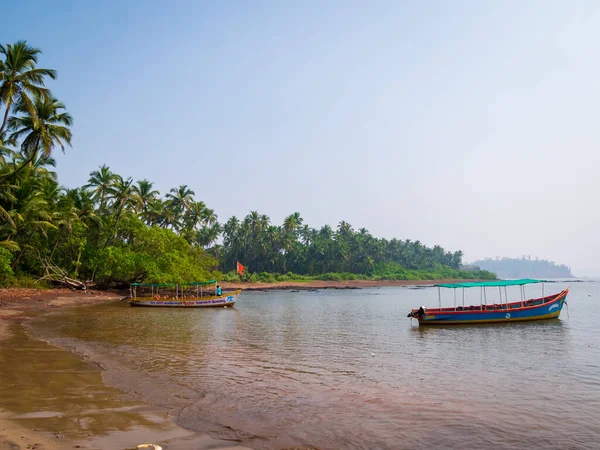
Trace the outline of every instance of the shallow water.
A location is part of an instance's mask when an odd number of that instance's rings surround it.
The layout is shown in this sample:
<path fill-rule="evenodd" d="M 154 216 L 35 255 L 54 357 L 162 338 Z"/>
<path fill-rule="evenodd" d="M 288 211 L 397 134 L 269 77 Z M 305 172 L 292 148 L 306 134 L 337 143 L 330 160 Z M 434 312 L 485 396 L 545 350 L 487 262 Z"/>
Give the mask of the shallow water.
<path fill-rule="evenodd" d="M 56 438 L 57 448 L 72 448 L 77 443 L 90 449 L 122 448 L 134 446 L 148 439 L 166 440 L 185 437 L 191 434 L 175 427 L 166 420 L 166 412 L 125 398 L 122 393 L 104 384 L 98 366 L 82 360 L 71 352 L 67 352 L 41 341 L 29 338 L 20 323 L 13 323 L 10 338 L 0 341 L 0 411 L 2 416 L 27 428 Z M 12 442 L 3 437 L 0 447 L 14 449 L 25 448 L 22 441 Z"/>
<path fill-rule="evenodd" d="M 437 289 L 385 288 L 346 290 L 244 292 L 235 308 L 183 310 L 177 309 L 132 308 L 120 303 L 62 311 L 35 324 L 36 332 L 63 345 L 75 347 L 105 362 L 114 383 L 145 400 L 179 408 L 178 422 L 187 428 L 241 441 L 256 448 L 279 448 L 290 445 L 313 446 L 324 449 L 345 448 L 362 449 L 467 448 L 592 449 L 600 446 L 600 315 L 597 307 L 599 283 L 573 283 L 568 300 L 570 310 L 563 309 L 561 319 L 541 322 L 420 329 L 405 316 L 412 307 L 438 304 Z M 124 367 L 136 374 L 138 381 L 114 375 Z M 567 284 L 546 283 L 546 294 L 562 290 Z M 467 292 L 466 304 L 479 303 L 479 292 Z M 539 287 L 527 287 L 527 295 L 540 296 Z M 446 305 L 454 302 L 450 292 L 445 299 Z M 511 293 L 519 299 L 517 287 Z"/>

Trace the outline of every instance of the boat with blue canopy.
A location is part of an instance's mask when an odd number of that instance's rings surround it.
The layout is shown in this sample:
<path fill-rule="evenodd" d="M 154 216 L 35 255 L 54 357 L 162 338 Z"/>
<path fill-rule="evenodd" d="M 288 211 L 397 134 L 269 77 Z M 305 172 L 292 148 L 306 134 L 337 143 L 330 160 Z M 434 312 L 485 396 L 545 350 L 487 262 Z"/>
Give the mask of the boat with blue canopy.
<path fill-rule="evenodd" d="M 548 296 L 544 296 L 544 284 L 547 280 L 525 279 L 504 280 L 473 282 L 461 282 L 435 285 L 438 289 L 439 304 L 438 308 L 427 308 L 423 306 L 410 312 L 407 317 L 418 319 L 419 325 L 445 325 L 462 324 L 501 323 L 550 319 L 559 317 L 566 300 L 569 289 Z M 465 305 L 465 289 L 480 288 L 480 305 Z M 441 294 L 442 288 L 454 290 L 454 305 L 450 307 L 442 307 Z M 541 284 L 541 297 L 527 299 L 524 286 L 532 284 Z M 519 286 L 521 300 L 509 302 L 507 287 Z M 498 288 L 500 302 L 488 303 L 488 290 Z M 457 292 L 462 294 L 462 304 L 457 304 Z"/>
<path fill-rule="evenodd" d="M 232 292 L 223 292 L 215 280 L 200 282 L 155 284 L 149 283 L 132 283 L 130 287 L 129 305 L 134 306 L 163 307 L 224 307 L 233 306 L 238 299 L 241 290 L 236 290 Z"/>

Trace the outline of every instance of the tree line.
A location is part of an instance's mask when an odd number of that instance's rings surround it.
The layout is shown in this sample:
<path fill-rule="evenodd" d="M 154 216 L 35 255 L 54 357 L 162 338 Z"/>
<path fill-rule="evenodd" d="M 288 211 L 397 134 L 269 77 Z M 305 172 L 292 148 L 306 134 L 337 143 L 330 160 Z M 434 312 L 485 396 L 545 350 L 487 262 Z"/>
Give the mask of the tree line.
<path fill-rule="evenodd" d="M 38 67 L 39 49 L 20 41 L 10 45 L 0 45 L 0 220 L 0 282 L 25 276 L 53 278 L 58 271 L 71 277 L 106 285 L 136 281 L 159 282 L 185 282 L 217 277 L 233 270 L 237 260 L 249 268 L 248 278 L 259 273 L 298 274 L 315 277 L 330 273 L 348 273 L 363 276 L 389 278 L 464 277 L 490 277 L 487 273 L 467 274 L 459 270 L 463 252 L 449 252 L 438 246 L 429 248 L 418 241 L 374 238 L 365 228 L 354 230 L 349 223 L 342 222 L 334 229 L 329 226 L 314 229 L 305 224 L 299 213 L 290 214 L 280 226 L 272 224 L 267 216 L 254 211 L 241 220 L 234 216 L 221 225 L 214 210 L 195 198 L 195 192 L 186 185 L 175 187 L 162 197 L 150 180 L 136 180 L 115 173 L 106 165 L 90 173 L 88 182 L 83 186 L 71 189 L 61 186 L 54 171 L 55 163 L 52 154 L 71 145 L 73 119 L 65 107 L 46 86 L 46 81 L 57 77 L 56 71 Z M 228 279 L 237 279 L 237 275 L 229 274 Z"/>

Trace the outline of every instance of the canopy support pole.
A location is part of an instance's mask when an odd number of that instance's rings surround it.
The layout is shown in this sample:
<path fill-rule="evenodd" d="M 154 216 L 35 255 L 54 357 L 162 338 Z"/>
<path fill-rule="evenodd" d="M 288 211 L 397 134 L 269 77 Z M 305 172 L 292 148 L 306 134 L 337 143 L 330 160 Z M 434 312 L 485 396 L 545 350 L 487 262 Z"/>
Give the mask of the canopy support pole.
<path fill-rule="evenodd" d="M 507 309 L 508 307 L 508 299 L 506 286 L 504 286 L 505 296 L 506 301 L 507 305 Z"/>
<path fill-rule="evenodd" d="M 483 287 L 481 287 L 480 290 L 480 305 L 483 306 Z"/>
<path fill-rule="evenodd" d="M 542 281 L 541 285 L 542 283 L 542 298 L 546 297 L 544 295 L 544 284 Z"/>
<path fill-rule="evenodd" d="M 180 298 L 179 297 L 178 284 L 176 284 L 176 299 Z"/>
<path fill-rule="evenodd" d="M 465 291 L 464 287 L 462 290 L 462 303 L 463 309 L 464 309 Z"/>
<path fill-rule="evenodd" d="M 499 287 L 499 291 L 500 297 L 499 303 L 502 304 L 502 293 L 501 288 L 502 287 L 498 286 Z"/>
<path fill-rule="evenodd" d="M 456 312 L 456 289 L 453 289 L 454 304 L 454 308 Z"/>
<path fill-rule="evenodd" d="M 483 288 L 483 292 L 485 305 L 487 305 L 487 299 L 485 285 Z"/>

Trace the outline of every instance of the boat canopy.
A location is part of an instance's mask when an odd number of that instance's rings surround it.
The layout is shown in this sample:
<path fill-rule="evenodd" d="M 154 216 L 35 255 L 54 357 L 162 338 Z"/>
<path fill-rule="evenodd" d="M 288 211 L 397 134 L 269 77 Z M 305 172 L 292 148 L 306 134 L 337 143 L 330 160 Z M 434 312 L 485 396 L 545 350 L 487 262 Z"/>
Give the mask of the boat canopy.
<path fill-rule="evenodd" d="M 194 286 L 214 284 L 218 281 L 215 280 L 209 280 L 211 281 L 198 282 L 182 283 L 178 284 L 174 283 L 163 284 L 143 283 L 131 283 L 131 286 L 136 287 L 163 287 L 186 286 Z"/>
<path fill-rule="evenodd" d="M 516 280 L 500 280 L 492 281 L 470 282 L 461 283 L 441 284 L 436 284 L 435 287 L 452 288 L 461 288 L 484 287 L 492 287 L 513 286 L 518 285 L 520 286 L 528 284 L 543 283 L 547 280 L 527 279 L 518 279 Z"/>

